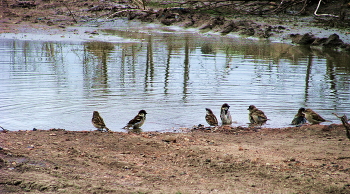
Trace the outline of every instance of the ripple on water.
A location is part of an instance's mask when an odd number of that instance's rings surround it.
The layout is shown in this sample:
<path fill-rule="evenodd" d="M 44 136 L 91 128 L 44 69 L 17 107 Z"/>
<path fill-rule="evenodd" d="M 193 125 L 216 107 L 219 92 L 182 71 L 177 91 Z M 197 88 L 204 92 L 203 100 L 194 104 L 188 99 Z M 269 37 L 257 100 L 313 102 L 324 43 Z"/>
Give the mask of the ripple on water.
<path fill-rule="evenodd" d="M 350 100 L 349 56 L 338 53 L 317 52 L 287 45 L 211 35 L 202 36 L 193 31 L 181 34 L 154 32 L 140 35 L 136 30 L 131 33 L 115 30 L 105 31 L 106 35 L 118 36 L 119 41 L 115 42 L 53 41 L 19 40 L 3 39 L 0 44 L 0 83 L 0 101 L 0 113 L 6 116 L 0 117 L 0 125 L 11 130 L 62 128 L 69 130 L 94 130 L 91 121 L 92 111 L 98 110 L 109 128 L 115 131 L 123 131 L 122 127 L 142 109 L 147 110 L 148 114 L 143 130 L 150 131 L 173 129 L 201 124 L 205 124 L 205 108 L 210 108 L 219 119 L 221 105 L 226 102 L 231 106 L 230 110 L 234 121 L 234 126 L 247 126 L 248 118 L 248 106 L 252 104 L 263 110 L 269 119 L 266 126 L 271 127 L 287 127 L 300 107 L 310 107 L 332 122 L 341 123 L 330 113 L 334 112 L 349 114 Z M 131 27 L 123 24 L 124 29 Z"/>

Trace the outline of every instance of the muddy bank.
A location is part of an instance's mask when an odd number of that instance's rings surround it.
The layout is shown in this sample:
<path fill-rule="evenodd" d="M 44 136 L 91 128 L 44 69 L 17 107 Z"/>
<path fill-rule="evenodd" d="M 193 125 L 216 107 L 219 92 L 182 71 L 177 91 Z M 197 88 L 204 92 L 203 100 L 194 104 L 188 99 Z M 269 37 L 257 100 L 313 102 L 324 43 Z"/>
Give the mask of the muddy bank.
<path fill-rule="evenodd" d="M 196 28 L 204 32 L 210 31 L 219 33 L 222 35 L 226 35 L 231 33 L 246 37 L 255 37 L 265 39 L 277 39 L 286 41 L 286 39 L 290 40 L 289 42 L 300 45 L 321 46 L 327 48 L 341 48 L 347 51 L 350 51 L 350 40 L 348 37 L 348 31 L 342 31 L 334 32 L 334 30 L 328 30 L 327 27 L 314 27 L 311 23 L 315 19 L 312 19 L 308 22 L 309 26 L 297 21 L 283 21 L 289 17 L 284 16 L 268 18 L 267 16 L 263 16 L 249 17 L 245 16 L 232 18 L 232 16 L 227 17 L 211 15 L 212 14 L 199 13 L 192 9 L 188 8 L 165 8 L 165 9 L 122 12 L 112 15 L 115 17 L 126 17 L 130 20 L 138 19 L 144 22 L 154 22 L 169 26 L 174 25 L 186 28 Z M 318 31 L 324 31 L 319 36 L 317 33 Z M 297 25 L 304 25 L 298 28 Z"/>
<path fill-rule="evenodd" d="M 21 32 L 26 31 L 30 28 L 51 29 L 60 29 L 62 32 L 67 26 L 78 25 L 83 25 L 92 22 L 96 25 L 108 21 L 112 20 L 117 17 L 126 17 L 130 20 L 139 20 L 150 23 L 160 23 L 167 26 L 172 25 L 180 26 L 186 28 L 194 28 L 199 29 L 203 32 L 211 31 L 219 33 L 223 35 L 231 34 L 235 34 L 246 37 L 258 37 L 256 38 L 275 40 L 295 44 L 315 46 L 320 46 L 326 48 L 341 48 L 348 51 L 350 50 L 350 39 L 349 35 L 350 17 L 350 5 L 338 3 L 326 2 L 318 9 L 319 16 L 315 17 L 314 12 L 317 7 L 317 1 L 311 1 L 306 4 L 301 1 L 295 1 L 294 3 L 286 2 L 281 3 L 276 1 L 265 2 L 251 1 L 234 1 L 211 3 L 201 3 L 196 1 L 190 2 L 181 1 L 175 2 L 169 2 L 149 1 L 144 7 L 136 1 L 131 2 L 127 1 L 105 1 L 101 2 L 89 1 L 60 2 L 32 1 L 19 2 L 14 0 L 9 0 L 2 6 L 5 8 L 0 11 L 1 16 L 0 21 L 2 24 L 0 27 L 0 32 Z"/>
<path fill-rule="evenodd" d="M 7 193 L 186 193 L 342 193 L 349 193 L 350 155 L 349 148 L 350 142 L 346 137 L 343 125 L 313 125 L 308 126 L 274 129 L 265 128 L 257 130 L 246 128 L 239 128 L 221 129 L 214 132 L 207 131 L 195 131 L 188 133 L 159 133 L 155 132 L 143 133 L 105 133 L 94 131 L 67 131 L 54 129 L 49 131 L 13 131 L 0 134 L 0 193 Z"/>

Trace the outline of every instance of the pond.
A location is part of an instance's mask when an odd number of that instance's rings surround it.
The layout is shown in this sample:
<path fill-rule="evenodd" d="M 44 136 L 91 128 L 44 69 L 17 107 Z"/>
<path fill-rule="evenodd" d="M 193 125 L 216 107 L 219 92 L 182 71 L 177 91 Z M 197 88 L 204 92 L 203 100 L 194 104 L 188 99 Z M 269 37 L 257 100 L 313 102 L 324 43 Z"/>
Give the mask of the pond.
<path fill-rule="evenodd" d="M 234 126 L 248 126 L 248 106 L 253 105 L 264 111 L 269 120 L 264 127 L 288 127 L 300 107 L 312 108 L 326 119 L 336 123 L 341 122 L 330 113 L 350 114 L 350 58 L 349 53 L 340 52 L 318 48 L 303 47 L 262 40 L 230 36 L 223 36 L 213 33 L 201 33 L 195 30 L 184 30 L 177 28 L 169 28 L 121 20 L 104 27 L 75 27 L 68 29 L 65 35 L 55 35 L 35 33 L 31 34 L 0 34 L 0 126 L 10 130 L 22 130 L 60 128 L 68 130 L 94 130 L 91 120 L 93 110 L 99 111 L 107 126 L 114 131 L 124 131 L 123 127 L 143 108 L 148 112 L 142 131 L 171 131 L 200 124 L 207 125 L 205 118 L 205 108 L 210 108 L 219 119 L 221 104 L 229 103 Z M 97 33 L 84 33 L 88 29 Z"/>

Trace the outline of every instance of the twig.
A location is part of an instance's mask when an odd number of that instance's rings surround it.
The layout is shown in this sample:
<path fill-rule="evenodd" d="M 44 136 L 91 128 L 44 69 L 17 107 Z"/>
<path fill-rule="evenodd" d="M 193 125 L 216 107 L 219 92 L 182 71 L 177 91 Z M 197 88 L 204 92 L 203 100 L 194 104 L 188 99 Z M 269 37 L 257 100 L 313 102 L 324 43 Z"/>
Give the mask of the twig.
<path fill-rule="evenodd" d="M 339 116 L 335 113 L 331 113 L 333 114 L 342 121 L 344 128 L 345 126 L 346 131 L 346 135 L 349 140 L 350 138 L 350 124 L 348 122 L 350 119 L 349 120 L 345 114 L 343 116 Z"/>
<path fill-rule="evenodd" d="M 61 1 L 61 2 L 68 10 L 73 19 L 74 22 L 77 23 L 78 23 L 74 16 L 74 15 L 71 11 L 67 5 L 64 1 Z"/>
<path fill-rule="evenodd" d="M 322 0 L 319 0 L 319 2 L 316 9 L 314 13 L 315 16 L 327 16 L 336 17 L 340 17 L 335 15 L 329 14 L 317 14 L 317 12 L 321 3 Z"/>
<path fill-rule="evenodd" d="M 304 4 L 301 10 L 296 14 L 293 15 L 297 15 L 303 12 L 304 12 L 305 9 L 307 5 L 308 0 L 304 0 Z"/>
<path fill-rule="evenodd" d="M 133 3 L 136 4 L 137 7 L 144 10 L 146 9 L 145 3 L 146 4 L 145 0 L 133 0 Z"/>

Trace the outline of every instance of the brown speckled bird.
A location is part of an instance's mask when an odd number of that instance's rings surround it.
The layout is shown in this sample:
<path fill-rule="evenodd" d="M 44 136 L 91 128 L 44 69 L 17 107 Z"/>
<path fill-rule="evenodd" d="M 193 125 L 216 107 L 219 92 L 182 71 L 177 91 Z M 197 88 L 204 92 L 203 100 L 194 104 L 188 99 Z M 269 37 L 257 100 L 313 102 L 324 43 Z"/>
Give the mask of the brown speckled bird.
<path fill-rule="evenodd" d="M 263 111 L 262 111 L 258 109 L 253 105 L 250 105 L 248 109 L 246 110 L 249 110 L 249 119 L 251 124 L 258 124 L 262 125 L 263 124 L 268 120 L 266 116 Z"/>
<path fill-rule="evenodd" d="M 229 109 L 231 107 L 226 103 L 224 103 L 221 108 L 220 114 L 221 122 L 222 120 L 222 125 L 231 125 L 232 123 L 232 117 L 231 117 Z"/>
<path fill-rule="evenodd" d="M 218 126 L 218 121 L 216 117 L 212 111 L 211 109 L 207 108 L 206 109 L 206 114 L 205 118 L 207 122 L 210 126 Z"/>
<path fill-rule="evenodd" d="M 139 115 L 136 115 L 133 119 L 128 122 L 128 124 L 123 128 L 127 128 L 125 129 L 132 127 L 134 129 L 139 129 L 144 123 L 146 119 L 146 114 L 148 113 L 144 110 L 140 110 L 138 114 Z"/>
<path fill-rule="evenodd" d="M 305 117 L 305 114 L 302 112 L 305 111 L 305 108 L 301 108 L 297 111 L 299 112 L 294 116 L 294 118 L 291 123 L 293 125 L 301 125 L 306 123 L 307 121 Z"/>
<path fill-rule="evenodd" d="M 324 122 L 328 121 L 323 118 L 318 114 L 311 109 L 307 108 L 309 109 L 304 110 L 303 113 L 305 114 L 305 118 L 308 119 L 306 120 L 312 124 L 321 124 L 319 123 Z"/>
<path fill-rule="evenodd" d="M 92 123 L 94 126 L 95 127 L 100 131 L 103 131 L 103 129 L 106 129 L 107 132 L 111 132 L 110 131 L 106 126 L 103 119 L 100 115 L 98 111 L 93 111 Z"/>

